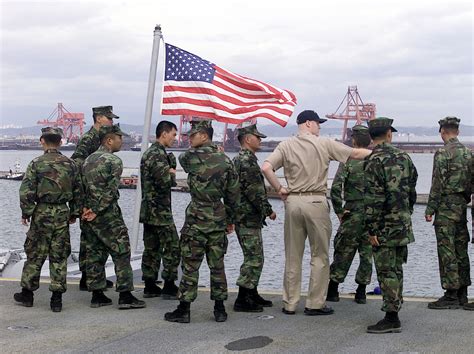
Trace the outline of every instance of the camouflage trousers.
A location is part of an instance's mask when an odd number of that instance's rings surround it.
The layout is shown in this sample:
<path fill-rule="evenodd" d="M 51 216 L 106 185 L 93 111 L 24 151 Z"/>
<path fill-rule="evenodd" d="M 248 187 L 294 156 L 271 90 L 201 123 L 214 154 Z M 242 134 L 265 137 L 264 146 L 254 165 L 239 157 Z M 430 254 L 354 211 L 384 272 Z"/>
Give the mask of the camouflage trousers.
<path fill-rule="evenodd" d="M 38 290 L 39 286 L 40 275 L 42 267 L 47 257 L 49 257 L 49 265 L 51 282 L 49 288 L 50 291 L 57 291 L 63 293 L 67 290 L 66 280 L 67 272 L 67 259 L 71 252 L 69 228 L 69 210 L 67 205 L 45 204 L 38 204 L 31 219 L 31 223 L 24 246 L 27 259 L 24 264 L 21 281 L 21 286 L 32 291 Z"/>
<path fill-rule="evenodd" d="M 86 272 L 87 265 L 86 264 L 87 261 L 86 246 L 87 233 L 89 229 L 87 227 L 84 227 L 84 223 L 88 223 L 86 221 L 80 220 L 80 227 L 81 231 L 80 238 L 79 259 L 79 268 L 81 272 Z"/>
<path fill-rule="evenodd" d="M 164 281 L 173 281 L 177 279 L 177 271 L 180 261 L 180 257 L 179 238 L 174 224 L 160 226 L 148 224 L 144 224 L 144 231 L 143 235 L 144 243 L 144 250 L 142 258 L 142 263 L 141 267 L 144 280 L 151 280 L 155 281 L 158 277 L 161 261 L 163 259 L 163 270 L 161 275 Z"/>
<path fill-rule="evenodd" d="M 97 216 L 93 221 L 84 223 L 87 259 L 86 263 L 87 285 L 89 291 L 106 289 L 106 284 L 105 265 L 110 254 L 114 263 L 117 280 L 116 283 L 116 292 L 133 291 L 133 274 L 130 262 L 131 255 L 128 231 L 123 219 L 120 208 L 116 203 L 110 206 L 104 213 Z"/>
<path fill-rule="evenodd" d="M 407 262 L 408 252 L 407 246 L 389 247 L 380 246 L 382 247 L 374 247 L 373 250 L 374 261 L 377 273 L 377 278 L 382 292 L 383 300 L 382 311 L 387 312 L 399 312 L 403 302 L 403 264 Z"/>
<path fill-rule="evenodd" d="M 249 289 L 255 289 L 258 285 L 264 263 L 264 257 L 262 236 L 262 232 L 261 228 L 255 227 L 248 227 L 241 225 L 236 227 L 236 231 L 239 243 L 242 249 L 244 260 L 240 268 L 240 274 L 237 280 L 237 285 Z"/>
<path fill-rule="evenodd" d="M 193 302 L 197 296 L 199 273 L 200 267 L 205 255 L 210 271 L 211 293 L 211 300 L 226 300 L 228 295 L 227 290 L 227 283 L 224 264 L 224 256 L 226 252 L 228 241 L 224 230 L 205 233 L 188 228 L 185 233 L 182 231 L 180 242 L 182 265 L 182 276 L 179 288 L 179 300 L 187 302 Z"/>
<path fill-rule="evenodd" d="M 371 282 L 372 268 L 372 247 L 368 239 L 368 234 L 364 227 L 364 217 L 363 213 L 353 212 L 344 216 L 334 239 L 334 252 L 333 261 L 330 267 L 330 279 L 338 283 L 343 283 L 349 270 L 355 255 L 358 250 L 360 262 L 355 277 L 356 284 L 367 285 Z"/>
<path fill-rule="evenodd" d="M 470 263 L 468 253 L 469 234 L 466 221 L 462 222 L 456 222 L 447 220 L 441 221 L 435 221 L 435 230 L 437 241 L 437 246 L 439 266 L 440 275 L 442 288 L 446 290 L 458 289 L 463 286 L 471 286 L 470 271 Z"/>

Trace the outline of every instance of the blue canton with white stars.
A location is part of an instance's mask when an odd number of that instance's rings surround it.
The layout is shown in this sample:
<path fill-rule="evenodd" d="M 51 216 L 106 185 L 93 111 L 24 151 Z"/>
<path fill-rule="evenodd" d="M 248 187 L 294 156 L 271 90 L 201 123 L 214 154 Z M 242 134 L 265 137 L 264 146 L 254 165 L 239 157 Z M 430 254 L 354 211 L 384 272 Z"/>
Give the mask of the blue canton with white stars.
<path fill-rule="evenodd" d="M 166 43 L 166 57 L 165 76 L 165 80 L 186 81 L 201 81 L 210 83 L 213 81 L 215 70 L 212 63 L 186 51 L 172 45 Z"/>

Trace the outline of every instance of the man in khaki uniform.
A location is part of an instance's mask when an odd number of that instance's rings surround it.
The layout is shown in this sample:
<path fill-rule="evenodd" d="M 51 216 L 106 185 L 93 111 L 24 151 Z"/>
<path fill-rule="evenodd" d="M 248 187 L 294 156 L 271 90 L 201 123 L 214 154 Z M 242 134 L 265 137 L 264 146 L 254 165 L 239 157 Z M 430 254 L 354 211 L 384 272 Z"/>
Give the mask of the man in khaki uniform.
<path fill-rule="evenodd" d="M 304 313 L 308 315 L 331 315 L 334 310 L 325 304 L 329 279 L 329 260 L 328 253 L 332 227 L 329 214 L 329 206 L 326 195 L 327 189 L 327 175 L 330 161 L 334 160 L 345 163 L 349 157 L 356 159 L 362 159 L 370 154 L 370 150 L 365 149 L 351 148 L 343 144 L 327 138 L 319 137 L 320 123 L 324 123 L 327 119 L 321 119 L 315 111 L 305 110 L 297 116 L 298 135 L 280 143 L 273 153 L 266 159 L 262 167 L 263 174 L 285 203 L 285 221 L 284 230 L 285 252 L 285 263 L 283 299 L 284 306 L 282 312 L 289 315 L 294 314 L 300 298 L 302 262 L 306 237 L 308 237 L 311 249 L 311 272 L 307 299 Z M 287 187 L 281 186 L 274 172 L 282 167 L 284 168 L 284 175 L 287 182 Z"/>

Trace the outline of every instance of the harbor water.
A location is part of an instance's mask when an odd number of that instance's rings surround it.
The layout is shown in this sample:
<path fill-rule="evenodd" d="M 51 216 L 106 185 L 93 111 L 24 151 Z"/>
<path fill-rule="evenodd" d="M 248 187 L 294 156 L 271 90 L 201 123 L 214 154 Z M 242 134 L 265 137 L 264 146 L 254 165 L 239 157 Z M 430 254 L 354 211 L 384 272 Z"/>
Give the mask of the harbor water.
<path fill-rule="evenodd" d="M 433 226 L 424 221 L 425 206 L 417 204 L 412 217 L 416 242 L 409 246 L 408 264 L 404 267 L 405 279 L 404 293 L 408 296 L 422 296 L 430 297 L 442 294 L 439 278 L 436 242 Z M 279 200 L 274 199 L 270 201 L 278 215 L 276 221 L 268 221 L 268 226 L 263 229 L 265 256 L 265 263 L 260 283 L 260 289 L 281 290 L 283 281 L 284 259 L 283 229 L 284 213 L 284 204 Z M 27 228 L 20 224 L 21 215 L 19 204 L 18 190 L 20 185 L 19 181 L 0 180 L 0 190 L 2 210 L 0 216 L 0 248 L 22 248 Z M 226 270 L 229 287 L 235 287 L 242 259 L 242 253 L 235 234 L 230 234 L 229 245 L 225 260 Z M 429 193 L 433 154 L 411 154 L 419 174 L 417 189 L 418 193 Z M 0 170 L 8 171 L 18 160 L 24 171 L 31 160 L 43 152 L 37 150 L 31 151 L 0 151 Z M 190 199 L 189 194 L 173 192 L 173 213 L 178 232 L 184 221 L 184 211 Z M 126 224 L 131 228 L 136 190 L 120 190 L 120 203 Z M 140 152 L 125 151 L 118 153 L 126 167 L 138 168 Z M 356 256 L 346 281 L 340 288 L 342 292 L 353 292 L 356 287 L 354 276 L 359 262 Z M 309 245 L 307 244 L 303 261 L 302 290 L 306 290 L 308 285 L 310 256 Z M 78 250 L 80 230 L 77 223 L 71 226 L 71 242 L 73 250 Z M 204 263 L 200 273 L 200 285 L 209 286 L 209 270 Z M 339 224 L 335 214 L 331 213 L 333 232 L 331 240 L 330 258 L 332 261 L 332 240 Z M 470 266 L 474 271 L 474 244 L 469 243 Z M 330 163 L 329 178 L 333 177 L 337 168 L 337 163 Z M 369 290 L 376 286 L 375 268 Z M 258 153 L 259 162 L 263 162 L 268 153 Z M 470 213 L 468 213 L 468 225 L 471 225 Z M 70 156 L 72 152 L 66 150 L 65 155 Z M 140 239 L 139 248 L 143 248 L 143 243 Z M 230 158 L 236 153 L 229 153 Z"/>

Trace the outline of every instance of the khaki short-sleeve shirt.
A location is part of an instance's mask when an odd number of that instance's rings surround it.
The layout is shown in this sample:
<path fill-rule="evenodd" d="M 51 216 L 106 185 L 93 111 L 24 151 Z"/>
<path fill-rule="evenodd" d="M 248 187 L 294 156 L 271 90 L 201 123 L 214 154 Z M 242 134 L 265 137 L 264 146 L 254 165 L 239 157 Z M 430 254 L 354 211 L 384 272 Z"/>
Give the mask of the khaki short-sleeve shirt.
<path fill-rule="evenodd" d="M 309 133 L 298 135 L 280 143 L 271 155 L 267 157 L 266 161 L 270 163 L 275 171 L 282 167 L 284 168 L 284 175 L 287 182 L 289 192 L 319 192 L 326 193 L 327 189 L 327 180 L 329 164 L 333 160 L 345 163 L 351 155 L 353 149 L 339 142 L 323 137 L 318 137 Z"/>

